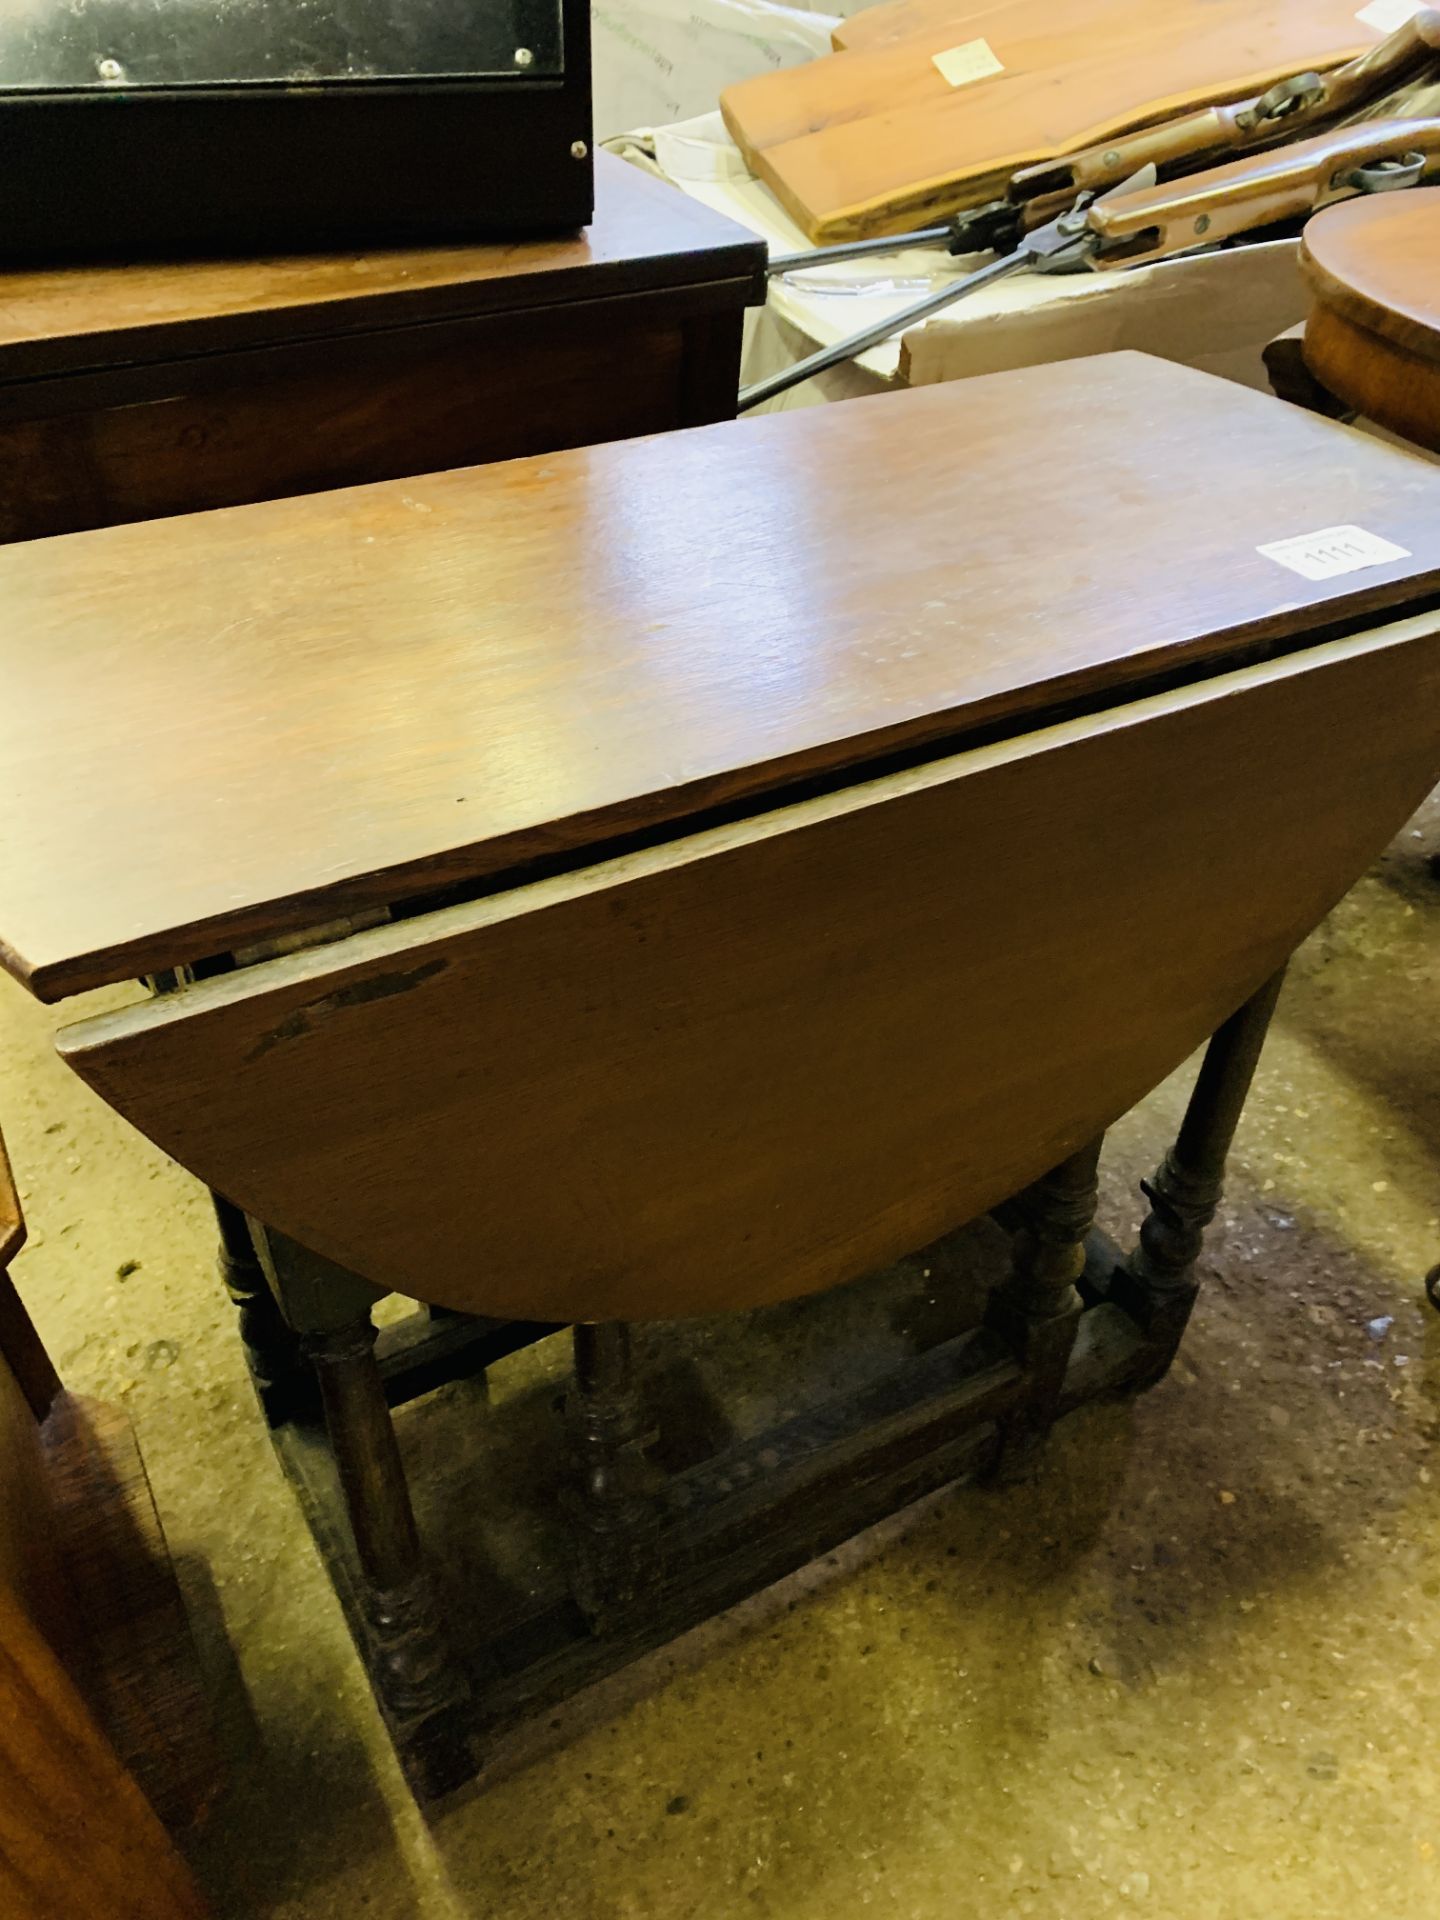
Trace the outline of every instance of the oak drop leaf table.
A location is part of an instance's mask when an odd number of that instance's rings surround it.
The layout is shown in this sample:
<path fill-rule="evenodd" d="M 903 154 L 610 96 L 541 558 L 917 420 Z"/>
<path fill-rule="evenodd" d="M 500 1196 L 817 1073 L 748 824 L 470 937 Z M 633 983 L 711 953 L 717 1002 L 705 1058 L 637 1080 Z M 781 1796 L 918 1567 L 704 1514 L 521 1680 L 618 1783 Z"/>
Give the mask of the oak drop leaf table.
<path fill-rule="evenodd" d="M 149 975 L 172 989 L 64 1027 L 61 1055 L 105 1100 L 252 1220 L 275 1298 L 317 1370 L 339 1496 L 312 1500 L 380 1700 L 419 1786 L 438 1791 L 474 1769 L 493 1730 L 656 1644 L 927 1489 L 1033 1450 L 1056 1416 L 1094 1394 L 1156 1381 L 1173 1357 L 1195 1294 L 1194 1263 L 1287 957 L 1397 830 L 1440 773 L 1440 475 L 1400 453 L 1207 376 L 1129 353 L 486 468 L 63 538 L 1 551 L 0 958 L 23 987 L 50 1001 Z M 390 1290 L 447 1313 L 575 1327 L 563 1579 L 519 1590 L 461 1646 L 479 1608 L 422 1554 L 370 1316 Z M 630 1325 L 753 1310 L 838 1288 L 995 1210 L 1013 1238 L 977 1322 L 915 1346 L 874 1378 L 662 1474 Z M 1211 1036 L 1182 1130 L 1153 1179 L 1139 1248 L 1125 1257 L 1094 1228 L 1103 1131 Z M 1361 529 L 1369 557 L 1336 559 L 1335 529 Z"/>

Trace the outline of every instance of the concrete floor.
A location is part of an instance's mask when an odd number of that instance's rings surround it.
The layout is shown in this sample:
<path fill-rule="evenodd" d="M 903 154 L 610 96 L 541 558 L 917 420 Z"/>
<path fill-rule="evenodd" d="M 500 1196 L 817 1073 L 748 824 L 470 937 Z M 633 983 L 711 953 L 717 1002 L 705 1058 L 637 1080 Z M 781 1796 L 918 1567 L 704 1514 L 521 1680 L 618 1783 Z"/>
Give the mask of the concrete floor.
<path fill-rule="evenodd" d="M 1177 1371 L 1140 1403 L 1089 1408 L 1059 1429 L 1040 1477 L 1017 1489 L 943 1493 L 566 1710 L 508 1758 L 499 1778 L 425 1821 L 405 1793 L 331 1595 L 257 1416 L 213 1269 L 204 1195 L 89 1097 L 49 1050 L 54 1014 L 0 990 L 0 1109 L 35 1232 L 18 1281 L 70 1385 L 124 1402 L 137 1424 L 210 1672 L 233 1788 L 193 1855 L 222 1915 L 713 1920 L 1022 1915 L 1074 1920 L 1135 1910 L 1195 1920 L 1433 1917 L 1440 1906 L 1440 1460 L 1430 1461 L 1440 1394 L 1440 1319 L 1423 1304 L 1419 1279 L 1440 1253 L 1440 890 L 1423 857 L 1440 843 L 1440 808 L 1433 803 L 1300 955 L 1241 1139 L 1196 1321 Z M 1184 1080 L 1166 1086 L 1111 1137 L 1103 1217 L 1128 1237 L 1138 1216 L 1133 1187 L 1167 1140 Z"/>

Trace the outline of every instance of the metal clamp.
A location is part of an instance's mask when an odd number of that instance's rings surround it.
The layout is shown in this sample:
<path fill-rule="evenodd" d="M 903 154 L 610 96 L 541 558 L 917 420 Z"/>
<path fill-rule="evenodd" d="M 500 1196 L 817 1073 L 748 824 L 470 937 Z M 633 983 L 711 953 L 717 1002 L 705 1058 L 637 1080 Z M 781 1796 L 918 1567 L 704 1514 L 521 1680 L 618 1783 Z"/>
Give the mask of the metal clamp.
<path fill-rule="evenodd" d="M 1237 114 L 1235 124 L 1240 130 L 1250 131 L 1265 122 L 1276 121 L 1318 105 L 1326 93 L 1325 82 L 1317 72 L 1307 72 L 1275 84 L 1250 107 Z"/>
<path fill-rule="evenodd" d="M 1365 194 L 1402 190 L 1416 184 L 1424 177 L 1428 161 L 1423 153 L 1412 152 L 1357 168 L 1344 177 L 1344 183 Z"/>
<path fill-rule="evenodd" d="M 1089 228 L 1088 210 L 1097 197 L 1088 189 L 1079 196 L 1074 206 L 1028 236 L 1026 244 L 1030 251 L 1032 268 L 1039 274 L 1058 275 L 1086 270 L 1098 249 L 1098 239 Z"/>

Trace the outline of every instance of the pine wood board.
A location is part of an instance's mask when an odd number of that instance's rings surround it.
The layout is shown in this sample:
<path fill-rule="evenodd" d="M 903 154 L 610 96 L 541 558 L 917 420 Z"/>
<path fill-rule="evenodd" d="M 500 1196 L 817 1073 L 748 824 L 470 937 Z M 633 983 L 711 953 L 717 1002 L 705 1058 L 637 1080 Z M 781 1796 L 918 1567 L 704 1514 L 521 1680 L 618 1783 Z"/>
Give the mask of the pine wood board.
<path fill-rule="evenodd" d="M 943 48 L 977 37 L 1022 37 L 1050 31 L 1060 37 L 1092 30 L 1122 33 L 1161 21 L 1179 35 L 1203 32 L 1240 10 L 1233 0 L 1117 0 L 968 0 L 886 0 L 885 4 L 865 8 L 839 21 L 830 38 L 835 51 L 863 51 L 929 34 Z M 1384 37 L 1380 29 L 1357 19 L 1361 8 L 1322 4 L 1308 8 L 1312 21 L 1344 31 L 1347 16 L 1372 45 Z M 1248 9 L 1253 15 L 1276 0 L 1264 0 Z"/>
<path fill-rule="evenodd" d="M 902 39 L 822 57 L 799 68 L 764 74 L 725 90 L 720 100 L 725 122 L 748 164 L 817 243 L 896 231 L 995 196 L 1015 171 L 1192 109 L 1256 93 L 1299 70 L 1337 66 L 1375 44 L 1380 36 L 1357 21 L 1349 0 L 1275 0 L 1256 8 L 1231 0 L 1186 11 L 1117 0 L 1095 20 L 1082 7 L 1064 8 L 1057 21 L 1033 6 L 1012 6 L 990 15 L 949 16 Z M 978 35 L 979 27 L 1005 72 L 956 88 L 934 65 L 934 54 Z"/>

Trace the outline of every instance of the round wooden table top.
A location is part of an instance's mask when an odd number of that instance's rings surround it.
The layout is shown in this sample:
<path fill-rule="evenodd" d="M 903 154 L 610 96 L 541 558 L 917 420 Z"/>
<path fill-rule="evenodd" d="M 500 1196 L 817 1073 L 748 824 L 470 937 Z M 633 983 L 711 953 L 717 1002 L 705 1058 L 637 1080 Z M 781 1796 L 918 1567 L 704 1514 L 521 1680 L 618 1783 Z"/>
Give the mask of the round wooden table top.
<path fill-rule="evenodd" d="M 1304 351 L 1307 367 L 1326 388 L 1358 412 L 1426 448 L 1440 452 L 1440 188 L 1368 196 L 1338 204 L 1317 215 L 1306 228 L 1301 253 L 1302 269 L 1316 300 L 1307 324 Z"/>

